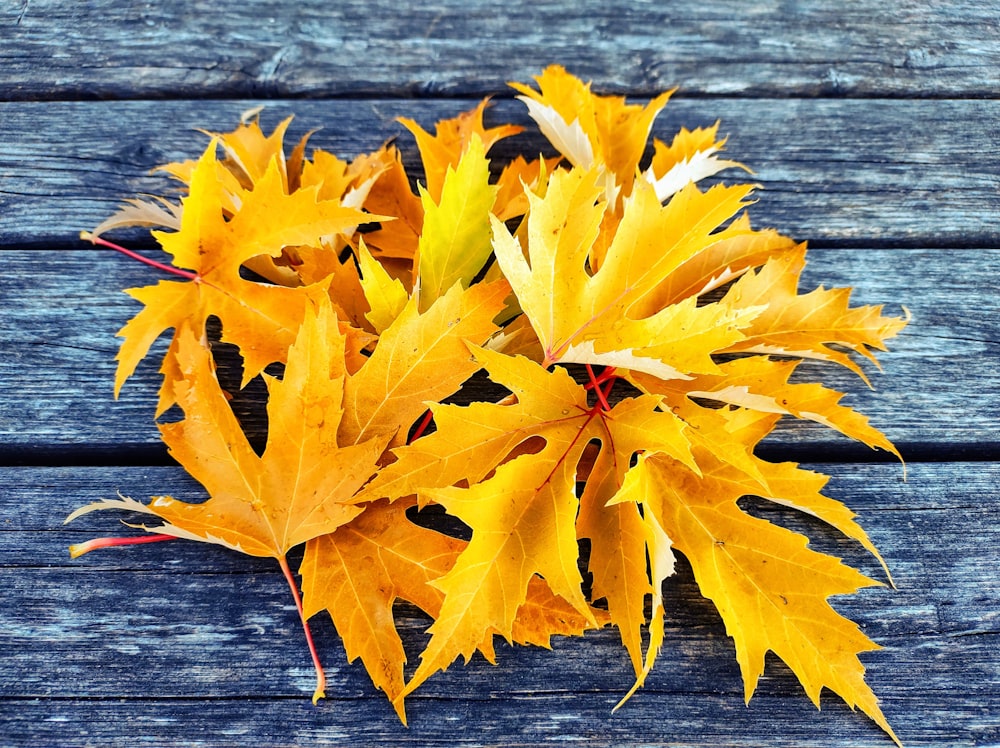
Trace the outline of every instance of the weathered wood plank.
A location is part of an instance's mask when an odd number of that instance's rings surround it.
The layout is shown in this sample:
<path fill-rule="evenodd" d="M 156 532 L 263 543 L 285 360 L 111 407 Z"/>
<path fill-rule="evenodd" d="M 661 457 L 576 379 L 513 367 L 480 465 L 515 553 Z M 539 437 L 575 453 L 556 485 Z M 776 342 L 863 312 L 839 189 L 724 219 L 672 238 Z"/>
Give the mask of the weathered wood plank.
<path fill-rule="evenodd" d="M 156 272 L 107 250 L 81 251 L 5 251 L 0 287 L 6 314 L 0 340 L 0 452 L 8 464 L 22 460 L 56 464 L 96 460 L 108 464 L 164 460 L 152 415 L 159 382 L 156 360 L 149 358 L 115 403 L 111 391 L 118 341 L 113 335 L 139 307 L 119 290 L 157 281 Z M 997 328 L 1000 313 L 992 282 L 1000 273 L 1000 250 L 862 250 L 812 249 L 804 290 L 821 284 L 854 286 L 854 303 L 886 304 L 887 313 L 899 314 L 901 304 L 913 311 L 913 322 L 882 356 L 886 373 L 871 372 L 876 390 L 870 391 L 855 376 L 832 365 L 808 367 L 808 375 L 849 394 L 845 402 L 863 412 L 901 448 L 909 460 L 995 456 L 1000 450 L 1000 338 Z M 770 441 L 772 453 L 800 459 L 864 459 L 876 454 L 823 427 L 788 421 Z M 251 433 L 259 437 L 263 430 L 256 413 L 261 389 L 251 389 L 235 405 Z M 238 375 L 223 367 L 221 375 L 234 390 L 238 385 Z"/>
<path fill-rule="evenodd" d="M 7 2 L 0 13 L 0 97 L 7 99 L 387 95 L 478 95 L 499 90 L 509 78 L 524 79 L 553 62 L 565 62 L 578 74 L 608 88 L 648 93 L 680 84 L 690 93 L 765 96 L 990 96 L 1000 85 L 1000 42 L 994 6 L 969 0 L 836 3 L 822 0 L 747 5 L 738 1 L 657 3 L 505 3 L 501 9 L 491 3 L 450 0 L 428 4 L 352 0 L 336 3 L 220 0 L 207 9 L 194 1 L 137 6 L 119 3 L 31 2 Z"/>
<path fill-rule="evenodd" d="M 657 693 L 655 708 L 638 719 L 625 716 L 629 707 L 609 717 L 615 699 L 606 696 L 595 706 L 584 694 L 540 691 L 516 698 L 413 699 L 409 730 L 400 727 L 374 697 L 365 700 L 331 699 L 314 708 L 308 701 L 252 698 L 223 699 L 117 700 L 28 699 L 0 704 L 5 744 L 13 748 L 33 748 L 39 744 L 78 747 L 126 748 L 145 743 L 163 747 L 209 745 L 219 748 L 242 748 L 247 745 L 351 745 L 435 748 L 497 746 L 585 745 L 596 748 L 652 747 L 717 748 L 724 746 L 819 748 L 885 748 L 892 743 L 860 724 L 861 716 L 831 702 L 820 714 L 808 703 L 761 697 L 745 708 L 739 695 Z M 908 746 L 959 748 L 995 745 L 996 731 L 975 726 L 983 720 L 983 708 L 970 703 L 958 709 L 939 706 L 940 697 L 903 699 L 900 706 L 920 715 L 924 730 Z M 956 737 L 955 723 L 973 725 Z"/>
<path fill-rule="evenodd" d="M 900 589 L 872 588 L 834 603 L 885 648 L 863 658 L 888 716 L 907 746 L 1000 746 L 1000 537 L 995 520 L 1000 462 L 935 462 L 963 456 L 995 461 L 1000 453 L 1000 316 L 993 281 L 1000 270 L 1000 34 L 996 4 L 799 0 L 779 3 L 507 3 L 503 8 L 468 0 L 418 4 L 372 1 L 139 4 L 20 0 L 0 8 L 0 367 L 0 462 L 112 467 L 0 468 L 0 744 L 69 746 L 346 744 L 397 745 L 641 745 L 880 746 L 890 742 L 871 722 L 828 695 L 817 714 L 785 667 L 772 660 L 748 709 L 730 642 L 683 560 L 667 586 L 668 642 L 647 686 L 613 718 L 609 711 L 631 683 L 630 670 L 613 630 L 555 643 L 554 651 L 501 647 L 497 668 L 478 661 L 437 675 L 407 702 L 412 727 L 405 730 L 357 663 L 349 665 L 330 623 L 316 621 L 319 644 L 331 679 L 330 700 L 311 707 L 313 675 L 286 584 L 272 562 L 179 541 L 68 558 L 66 545 L 98 535 L 130 532 L 105 513 L 60 525 L 69 510 L 119 489 L 138 498 L 165 492 L 195 501 L 203 490 L 177 467 L 148 467 L 165 459 L 151 418 L 156 365 L 146 366 L 116 404 L 110 394 L 116 331 L 137 308 L 118 289 L 154 281 L 147 269 L 76 243 L 76 234 L 103 219 L 121 199 L 167 185 L 145 171 L 161 162 L 194 156 L 205 141 L 192 128 L 229 129 L 243 110 L 267 99 L 266 125 L 295 112 L 292 137 L 322 125 L 313 143 L 348 157 L 398 135 L 413 169 L 419 158 L 394 116 L 411 116 L 428 126 L 490 94 L 502 97 L 489 117 L 531 124 L 505 85 L 560 61 L 600 89 L 642 98 L 679 84 L 681 93 L 660 118 L 655 135 L 721 120 L 731 156 L 749 164 L 764 187 L 754 220 L 829 249 L 812 251 L 807 284 L 855 285 L 857 303 L 906 304 L 915 314 L 870 393 L 848 376 L 825 377 L 901 446 L 910 463 L 906 483 L 897 464 L 860 464 L 870 453 L 821 428 L 789 424 L 765 451 L 772 456 L 818 459 L 833 478 L 826 492 L 852 506 L 888 561 Z M 879 566 L 855 545 L 788 511 L 748 501 L 753 513 L 809 532 L 813 543 L 881 579 Z M 398 623 L 409 652 L 419 652 L 427 621 L 402 605 Z M 497 159 L 545 147 L 536 134 L 498 145 Z M 254 393 L 235 406 L 259 436 Z"/>
<path fill-rule="evenodd" d="M 680 126 L 706 126 L 721 118 L 721 132 L 729 134 L 728 155 L 749 165 L 763 189 L 751 212 L 757 226 L 771 226 L 814 245 L 980 247 L 1000 247 L 1000 228 L 994 218 L 1000 211 L 1000 101 L 689 100 L 669 103 L 654 128 L 654 136 L 670 139 Z M 172 188 L 165 179 L 147 174 L 154 166 L 199 155 L 207 140 L 193 129 L 229 130 L 253 101 L 0 103 L 0 247 L 64 245 L 108 216 L 124 198 Z M 411 116 L 426 126 L 474 106 L 474 100 L 400 101 L 402 100 L 268 101 L 263 123 L 270 128 L 289 113 L 297 116 L 289 141 L 308 130 L 323 127 L 310 142 L 347 158 L 373 149 L 396 135 L 415 174 L 420 163 L 411 137 L 393 118 Z M 498 143 L 493 153 L 499 164 L 515 154 L 549 151 L 518 101 L 498 101 L 488 116 L 494 121 L 512 121 L 530 126 L 526 134 Z M 733 172 L 730 181 L 749 177 Z"/>
<path fill-rule="evenodd" d="M 0 738 L 5 745 L 185 745 L 198 735 L 219 746 L 364 740 L 370 745 L 529 745 L 587 739 L 589 744 L 881 746 L 890 744 L 869 721 L 828 695 L 817 714 L 785 667 L 772 660 L 748 709 L 743 706 L 738 669 L 720 620 L 696 590 L 686 563 L 666 585 L 669 611 L 666 645 L 647 686 L 612 718 L 609 711 L 631 681 L 628 664 L 611 629 L 555 643 L 554 651 L 501 647 L 497 668 L 478 660 L 436 676 L 407 702 L 411 728 L 403 729 L 357 663 L 346 665 L 340 643 L 328 623 L 317 621 L 316 630 L 330 679 L 329 701 L 311 707 L 312 675 L 291 601 L 279 572 L 221 549 L 182 542 L 109 550 L 69 562 L 64 544 L 97 534 L 120 532 L 113 516 L 89 515 L 64 528 L 58 524 L 70 509 L 119 488 L 138 497 L 173 489 L 186 500 L 196 497 L 198 488 L 178 468 L 4 468 L 0 477 L 7 488 L 0 497 L 0 572 L 6 592 L 0 602 Z M 995 576 L 1000 534 L 995 521 L 1000 463 L 911 464 L 908 483 L 893 465 L 828 464 L 820 468 L 835 476 L 827 492 L 851 505 L 886 557 L 899 589 L 872 588 L 836 601 L 837 608 L 857 621 L 884 649 L 866 656 L 868 679 L 906 745 L 988 745 L 1000 740 L 999 586 Z M 851 543 L 835 540 L 828 528 L 781 511 L 755 507 L 770 519 L 809 531 L 815 547 L 836 553 L 876 577 L 878 565 Z M 400 630 L 407 648 L 419 649 L 426 621 L 400 608 Z"/>
<path fill-rule="evenodd" d="M 332 698 L 314 708 L 307 699 L 211 698 L 156 700 L 27 699 L 0 703 L 4 743 L 12 748 L 38 746 L 126 748 L 145 743 L 163 747 L 209 745 L 218 748 L 242 748 L 247 745 L 351 745 L 435 748 L 497 746 L 584 745 L 595 748 L 637 746 L 712 748 L 742 746 L 812 748 L 887 748 L 892 742 L 867 727 L 862 716 L 830 700 L 819 713 L 804 698 L 793 700 L 761 696 L 745 707 L 739 694 L 657 692 L 654 706 L 639 717 L 628 717 L 630 706 L 610 716 L 616 697 L 547 690 L 543 687 L 519 697 L 412 698 L 409 729 L 401 728 L 378 698 L 356 699 Z M 920 717 L 920 732 L 904 744 L 915 747 L 964 748 L 995 745 L 998 737 L 985 710 L 995 705 L 964 704 L 954 707 L 940 694 L 900 699 L 900 708 Z"/>

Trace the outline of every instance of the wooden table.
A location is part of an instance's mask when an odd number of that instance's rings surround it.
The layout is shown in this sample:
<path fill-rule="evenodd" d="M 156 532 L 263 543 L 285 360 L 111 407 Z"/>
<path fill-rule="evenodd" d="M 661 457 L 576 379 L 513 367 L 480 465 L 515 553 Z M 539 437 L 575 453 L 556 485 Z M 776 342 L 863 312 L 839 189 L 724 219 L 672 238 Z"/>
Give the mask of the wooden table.
<path fill-rule="evenodd" d="M 612 629 L 556 643 L 553 651 L 501 648 L 497 668 L 478 660 L 436 676 L 408 700 L 409 729 L 403 727 L 357 663 L 349 665 L 331 626 L 316 626 L 330 682 L 327 701 L 311 705 L 312 672 L 291 599 L 276 565 L 184 542 L 104 551 L 71 562 L 66 547 L 110 530 L 108 515 L 61 525 L 72 508 L 119 491 L 142 499 L 162 491 L 195 501 L 201 490 L 167 458 L 151 419 L 157 376 L 152 363 L 113 401 L 114 333 L 138 308 L 120 289 L 153 282 L 148 268 L 77 241 L 126 197 L 164 188 L 150 167 L 199 153 L 205 140 L 193 128 L 229 130 L 244 109 L 265 102 L 265 126 L 295 113 L 294 134 L 322 126 L 312 143 L 348 157 L 396 136 L 414 166 L 416 149 L 393 118 L 404 114 L 428 126 L 493 94 L 493 119 L 531 124 L 505 82 L 527 81 L 551 61 L 563 64 L 599 89 L 641 98 L 680 85 L 654 131 L 658 136 L 721 119 L 730 155 L 750 165 L 763 186 L 755 220 L 811 243 L 808 284 L 853 285 L 857 302 L 908 306 L 914 320 L 894 344 L 873 392 L 834 371 L 824 378 L 893 439 L 908 461 L 908 470 L 828 431 L 790 423 L 767 442 L 766 457 L 799 460 L 834 476 L 828 492 L 853 508 L 892 568 L 899 589 L 873 588 L 835 603 L 884 648 L 863 658 L 888 718 L 906 746 L 1000 745 L 1000 313 L 1000 6 L 995 2 L 716 2 L 406 3 L 392 1 L 104 3 L 13 0 L 0 5 L 0 570 L 0 744 L 7 746 L 536 745 L 887 746 L 891 742 L 867 719 L 828 694 L 818 714 L 784 665 L 772 659 L 754 699 L 745 707 L 732 644 L 684 565 L 667 585 L 668 629 L 664 652 L 645 688 L 614 716 L 610 710 L 631 683 L 630 666 Z M 819 543 L 875 576 L 879 570 L 858 548 L 831 538 Z M 406 645 L 418 650 L 426 621 L 402 609 Z M 131 246 L 150 245 L 136 232 Z"/>

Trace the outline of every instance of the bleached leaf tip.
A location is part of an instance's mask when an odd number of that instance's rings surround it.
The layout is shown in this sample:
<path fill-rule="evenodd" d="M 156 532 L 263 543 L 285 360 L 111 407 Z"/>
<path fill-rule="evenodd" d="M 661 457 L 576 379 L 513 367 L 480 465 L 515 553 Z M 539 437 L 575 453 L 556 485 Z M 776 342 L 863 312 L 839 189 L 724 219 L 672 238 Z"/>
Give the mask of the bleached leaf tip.
<path fill-rule="evenodd" d="M 70 545 L 68 548 L 69 554 L 71 559 L 76 559 L 94 549 L 93 541 L 87 541 L 83 543 Z"/>
<path fill-rule="evenodd" d="M 258 122 L 260 113 L 265 109 L 265 105 L 261 104 L 247 109 L 242 112 L 239 117 L 240 124 L 245 125 Z"/>

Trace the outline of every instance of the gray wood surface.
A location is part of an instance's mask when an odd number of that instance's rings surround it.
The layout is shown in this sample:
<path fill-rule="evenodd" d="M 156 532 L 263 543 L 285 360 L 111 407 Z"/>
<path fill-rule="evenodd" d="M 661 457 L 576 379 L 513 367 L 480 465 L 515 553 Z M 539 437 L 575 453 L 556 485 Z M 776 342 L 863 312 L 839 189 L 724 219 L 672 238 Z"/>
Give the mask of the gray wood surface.
<path fill-rule="evenodd" d="M 152 417 L 159 380 L 157 359 L 149 358 L 116 402 L 111 397 L 118 340 L 113 335 L 140 306 L 120 290 L 157 282 L 160 273 L 108 250 L 91 249 L 80 251 L 5 251 L 0 291 L 8 310 L 0 334 L 0 348 L 10 353 L 0 358 L 0 459 L 51 464 L 55 461 L 163 461 L 165 457 Z M 901 314 L 901 304 L 910 310 L 914 319 L 882 356 L 883 374 L 869 365 L 874 391 L 851 373 L 831 365 L 802 365 L 803 373 L 847 394 L 844 401 L 864 413 L 896 443 L 908 460 L 993 457 L 1000 446 L 1000 339 L 995 326 L 1000 310 L 993 283 L 1000 274 L 1000 250 L 812 249 L 803 288 L 850 286 L 855 303 L 886 304 L 886 314 Z M 818 425 L 785 419 L 768 443 L 773 454 L 804 459 L 869 459 L 883 455 Z M 262 437 L 258 407 L 261 387 L 253 385 L 235 404 L 251 431 Z M 235 392 L 239 376 L 222 369 Z"/>
<path fill-rule="evenodd" d="M 282 96 L 456 96 L 497 92 L 509 79 L 523 80 L 555 60 L 572 66 L 576 74 L 617 90 L 650 93 L 681 84 L 685 92 L 702 95 L 787 96 L 993 96 L 1000 81 L 1000 33 L 995 6 L 970 0 L 940 2 L 859 0 L 843 3 L 809 0 L 747 4 L 739 0 L 611 3 L 598 0 L 564 3 L 519 1 L 501 4 L 450 0 L 401 6 L 394 0 L 284 3 L 276 0 L 148 3 L 11 0 L 0 8 L 0 97 L 9 99 Z"/>
<path fill-rule="evenodd" d="M 726 155 L 748 165 L 763 188 L 751 213 L 756 225 L 773 227 L 814 246 L 1000 247 L 1000 151 L 1000 101 L 751 99 L 676 100 L 669 102 L 655 124 L 653 135 L 669 140 L 680 127 L 707 126 L 721 119 L 720 133 L 729 134 Z M 208 141 L 196 128 L 227 132 L 238 124 L 240 112 L 266 102 L 263 124 L 268 129 L 292 113 L 296 118 L 287 141 L 319 127 L 310 143 L 346 158 L 375 149 L 389 137 L 398 136 L 414 175 L 420 166 L 411 137 L 393 118 L 410 116 L 427 127 L 475 106 L 478 100 L 369 100 L 196 102 L 190 101 L 0 103 L 0 246 L 41 248 L 71 246 L 81 229 L 90 229 L 111 213 L 126 196 L 168 190 L 174 185 L 148 171 L 160 164 L 199 156 Z M 498 101 L 487 116 L 494 122 L 510 121 L 529 126 L 528 132 L 497 144 L 493 152 L 499 163 L 517 153 L 550 152 L 519 101 Z"/>
<path fill-rule="evenodd" d="M 914 320 L 883 357 L 875 391 L 829 367 L 810 368 L 896 441 L 908 462 L 906 469 L 822 428 L 800 423 L 782 425 L 763 451 L 772 458 L 803 460 L 833 477 L 826 493 L 852 507 L 889 564 L 899 589 L 871 588 L 833 603 L 884 648 L 862 658 L 887 716 L 906 746 L 1000 746 L 1000 491 L 1000 309 L 1000 7 L 996 1 L 830 0 L 630 2 L 404 2 L 381 0 L 132 3 L 14 0 L 0 6 L 0 597 L 0 746 L 494 745 L 885 746 L 891 742 L 872 722 L 827 693 L 817 713 L 788 669 L 772 657 L 755 697 L 746 708 L 731 642 L 711 604 L 699 595 L 685 560 L 666 586 L 668 632 L 660 661 L 644 688 L 616 715 L 609 711 L 633 681 L 614 630 L 554 642 L 554 651 L 500 647 L 497 668 L 478 659 L 435 676 L 408 700 L 410 727 L 404 729 L 358 663 L 348 664 L 332 625 L 318 621 L 315 630 L 330 680 L 329 699 L 312 707 L 313 674 L 291 597 L 274 563 L 184 541 L 106 550 L 71 561 L 66 546 L 95 536 L 130 532 L 105 513 L 61 525 L 69 510 L 119 490 L 140 500 L 165 491 L 194 502 L 203 490 L 167 459 L 150 418 L 158 379 L 151 361 L 113 402 L 114 333 L 137 308 L 120 289 L 157 280 L 148 268 L 76 240 L 128 197 L 170 186 L 151 167 L 198 154 L 206 140 L 194 128 L 229 130 L 244 110 L 263 102 L 265 127 L 296 114 L 289 139 L 320 126 L 312 144 L 349 157 L 396 137 L 414 174 L 420 161 L 396 116 L 412 116 L 427 127 L 494 95 L 490 120 L 531 124 L 506 81 L 527 81 L 550 63 L 561 63 L 599 89 L 640 99 L 680 86 L 653 129 L 657 137 L 721 120 L 729 157 L 750 165 L 763 189 L 750 215 L 812 245 L 806 285 L 853 286 L 855 302 L 909 307 Z M 812 544 L 881 579 L 879 566 L 855 544 L 792 512 L 747 501 L 751 512 L 810 534 Z M 398 606 L 399 625 L 414 666 L 427 623 L 413 608 Z M 530 131 L 495 147 L 497 159 L 549 149 Z M 259 437 L 259 391 L 251 388 L 234 406 Z M 150 248 L 148 236 L 136 231 L 119 235 L 131 246 Z M 232 357 L 224 356 L 223 377 L 235 377 Z"/>
<path fill-rule="evenodd" d="M 201 740 L 212 746 L 345 744 L 364 736 L 364 745 L 531 745 L 586 740 L 588 745 L 886 746 L 878 728 L 828 695 L 817 713 L 787 669 L 773 658 L 749 707 L 744 707 L 732 645 L 711 605 L 699 596 L 686 563 L 666 585 L 668 632 L 662 655 L 646 687 L 613 717 L 609 710 L 631 683 L 628 661 L 612 629 L 554 642 L 554 650 L 500 647 L 497 668 L 479 659 L 436 676 L 409 699 L 410 728 L 403 728 L 357 664 L 349 665 L 328 620 L 314 623 L 330 682 L 328 701 L 311 706 L 312 671 L 285 582 L 273 563 L 186 541 L 116 549 L 69 561 L 66 545 L 115 530 L 109 516 L 90 515 L 65 526 L 53 523 L 79 504 L 120 490 L 137 498 L 166 491 L 196 501 L 201 489 L 177 467 L 147 468 L 3 468 L 0 498 L 0 574 L 6 594 L 0 600 L 0 636 L 5 664 L 0 670 L 0 722 L 5 745 L 182 746 Z M 1000 587 L 994 571 L 1000 559 L 1000 531 L 993 519 L 1000 463 L 913 464 L 905 483 L 898 466 L 836 463 L 814 466 L 834 476 L 827 493 L 848 503 L 882 550 L 899 589 L 873 588 L 835 602 L 884 648 L 864 657 L 869 681 L 905 745 L 990 745 L 1000 741 Z M 809 533 L 815 547 L 837 554 L 878 579 L 879 566 L 856 545 L 791 512 L 753 505 L 759 515 Z M 419 648 L 426 621 L 407 607 L 399 607 L 399 626 L 407 648 Z"/>

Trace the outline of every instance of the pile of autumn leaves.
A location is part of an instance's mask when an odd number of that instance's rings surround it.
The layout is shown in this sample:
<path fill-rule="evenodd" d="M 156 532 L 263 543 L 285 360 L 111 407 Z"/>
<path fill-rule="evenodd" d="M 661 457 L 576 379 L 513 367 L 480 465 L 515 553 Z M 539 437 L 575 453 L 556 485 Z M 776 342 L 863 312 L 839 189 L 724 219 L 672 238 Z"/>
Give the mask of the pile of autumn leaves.
<path fill-rule="evenodd" d="M 687 556 L 704 596 L 714 600 L 734 641 L 749 699 L 770 649 L 790 665 L 815 703 L 827 686 L 890 732 L 857 655 L 876 646 L 826 601 L 874 582 L 835 559 L 808 549 L 807 538 L 742 512 L 737 500 L 751 494 L 815 515 L 879 555 L 847 508 L 820 493 L 826 478 L 788 463 L 764 462 L 753 451 L 783 415 L 816 421 L 872 446 L 896 453 L 885 437 L 820 384 L 788 382 L 800 359 L 831 361 L 864 376 L 853 356 L 872 357 L 904 324 L 872 307 L 849 307 L 847 289 L 796 291 L 806 248 L 771 230 L 753 230 L 745 213 L 752 185 L 696 186 L 700 180 L 739 165 L 721 158 L 717 127 L 681 131 L 669 145 L 656 139 L 647 157 L 649 132 L 669 93 L 641 106 L 603 95 L 554 66 L 536 78 L 539 89 L 513 84 L 559 157 L 491 164 L 488 151 L 521 127 L 483 125 L 484 104 L 426 131 L 412 120 L 399 120 L 416 138 L 424 169 L 417 195 L 393 144 L 347 162 L 319 149 L 306 158 L 308 136 L 284 154 L 285 121 L 268 137 L 253 119 L 213 139 L 199 160 L 163 167 L 184 186 L 182 200 L 133 201 L 94 234 L 123 225 L 150 225 L 177 278 L 129 291 L 144 307 L 122 330 L 116 392 L 159 336 L 171 329 L 157 415 L 179 405 L 184 419 L 159 425 L 171 453 L 208 491 L 208 501 L 191 505 L 166 497 L 106 500 L 80 509 L 117 508 L 153 514 L 161 521 L 151 532 L 214 543 L 282 563 L 291 547 L 306 544 L 300 571 L 304 619 L 327 610 L 352 660 L 358 657 L 404 719 L 403 699 L 434 673 L 478 651 L 492 661 L 494 637 L 545 646 L 553 635 L 574 635 L 611 623 L 618 631 L 641 686 L 664 640 L 663 582 L 673 571 L 675 550 Z M 260 456 L 252 449 L 216 378 L 206 324 L 213 316 L 242 357 L 244 385 L 260 375 L 267 381 L 267 442 Z M 418 606 L 432 619 L 429 642 L 408 681 L 392 608 L 397 598 Z M 467 527 L 463 539 L 413 523 L 411 509 L 436 504 Z M 492 399 L 445 405 L 478 371 L 498 386 Z"/>

